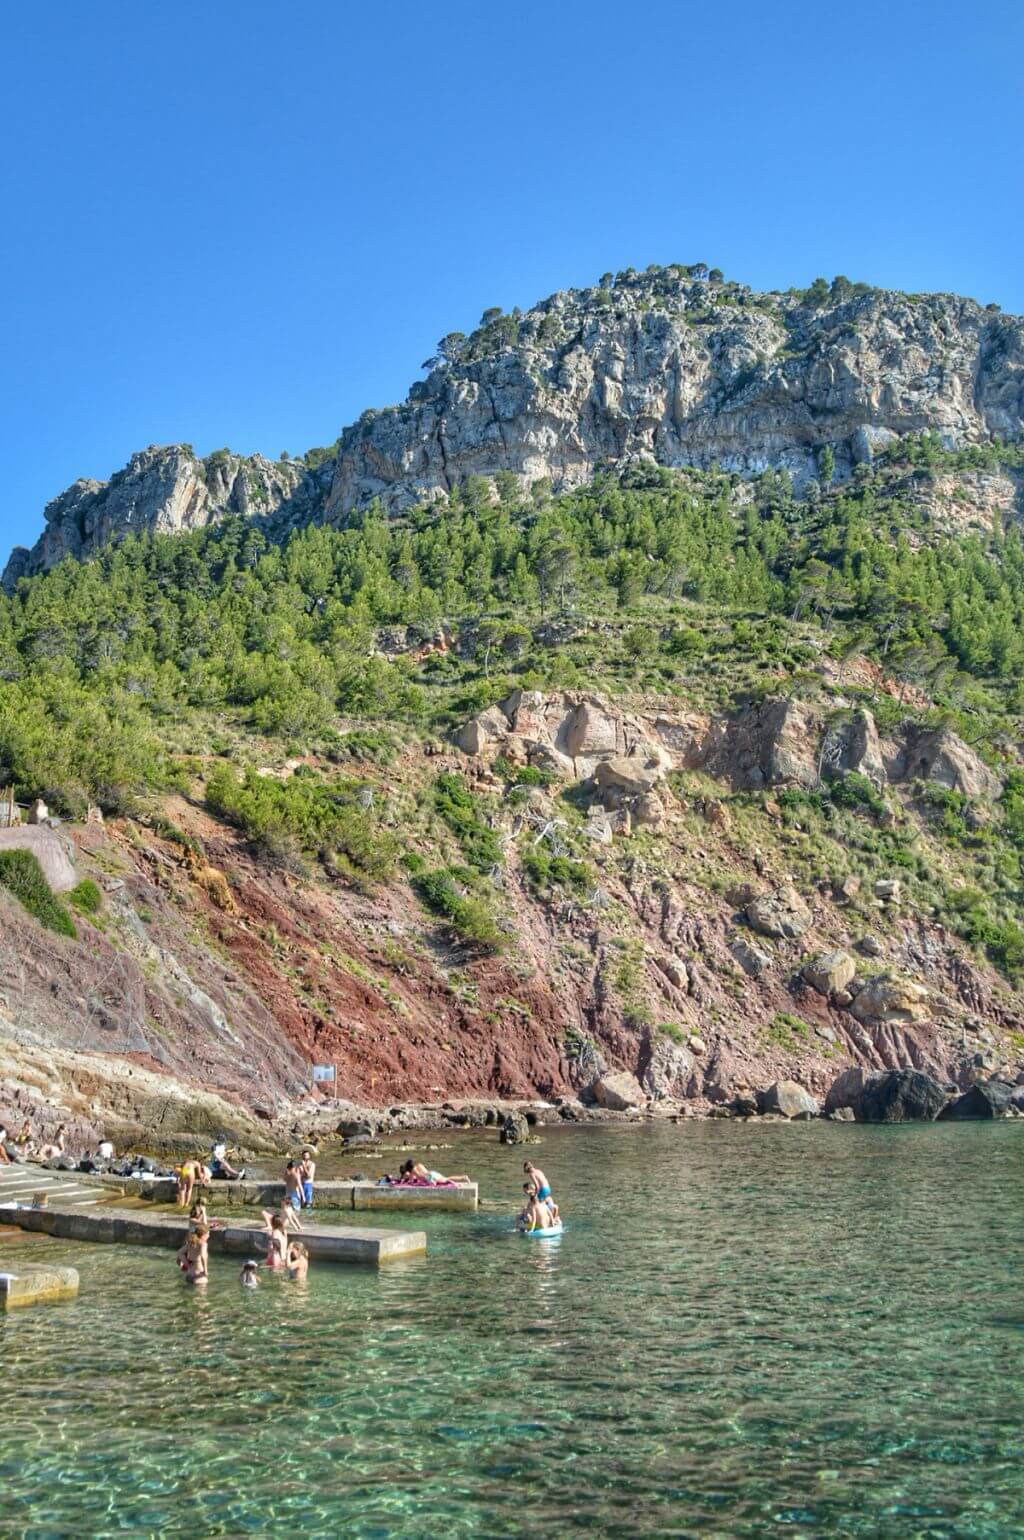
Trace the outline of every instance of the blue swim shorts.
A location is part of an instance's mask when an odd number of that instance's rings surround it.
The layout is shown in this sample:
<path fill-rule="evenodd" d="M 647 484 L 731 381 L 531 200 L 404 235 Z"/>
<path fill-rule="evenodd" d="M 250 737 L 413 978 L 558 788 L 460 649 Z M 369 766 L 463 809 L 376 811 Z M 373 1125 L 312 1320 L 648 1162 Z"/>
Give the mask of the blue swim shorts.
<path fill-rule="evenodd" d="M 313 1202 L 313 1183 L 310 1181 L 303 1181 L 303 1196 L 306 1206 L 312 1206 Z"/>

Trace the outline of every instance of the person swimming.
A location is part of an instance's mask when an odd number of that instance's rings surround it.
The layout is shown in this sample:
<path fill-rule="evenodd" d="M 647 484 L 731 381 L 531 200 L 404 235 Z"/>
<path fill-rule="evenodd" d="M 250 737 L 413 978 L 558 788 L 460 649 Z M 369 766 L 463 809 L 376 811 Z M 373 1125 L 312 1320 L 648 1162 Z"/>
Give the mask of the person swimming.
<path fill-rule="evenodd" d="M 258 1264 L 257 1260 L 249 1259 L 243 1265 L 239 1275 L 239 1280 L 243 1287 L 250 1288 L 259 1287 Z"/>
<path fill-rule="evenodd" d="M 292 1280 L 303 1280 L 307 1277 L 309 1262 L 307 1247 L 301 1242 L 293 1241 L 289 1244 L 285 1260 L 288 1276 Z"/>

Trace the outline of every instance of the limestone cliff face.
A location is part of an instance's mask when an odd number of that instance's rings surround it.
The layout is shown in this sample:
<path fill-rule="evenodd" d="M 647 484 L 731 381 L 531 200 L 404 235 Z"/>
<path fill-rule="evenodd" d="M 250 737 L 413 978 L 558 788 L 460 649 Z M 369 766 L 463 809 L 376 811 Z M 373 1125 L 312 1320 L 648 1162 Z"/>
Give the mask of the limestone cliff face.
<path fill-rule="evenodd" d="M 81 478 L 51 502 L 45 510 L 46 528 L 33 549 L 15 548 L 4 572 L 3 585 L 9 588 L 22 576 L 49 569 L 66 556 L 84 557 L 106 542 L 141 533 L 183 533 L 210 524 L 230 513 L 254 518 L 279 514 L 308 515 L 324 500 L 318 481 L 300 463 L 268 461 L 261 456 L 241 457 L 222 450 L 201 460 L 185 445 L 151 447 L 132 456 L 128 465 L 106 482 Z"/>
<path fill-rule="evenodd" d="M 618 279 L 604 287 L 558 293 L 522 316 L 496 317 L 468 339 L 445 339 L 445 356 L 401 406 L 367 414 L 342 437 L 327 511 L 337 517 L 377 495 L 391 508 L 446 493 L 467 475 L 509 471 L 527 480 L 550 477 L 555 489 L 585 482 L 602 466 L 640 455 L 667 465 L 721 466 L 749 475 L 770 466 L 788 466 L 799 479 L 815 474 L 820 450 L 830 445 L 840 472 L 901 433 L 932 431 L 950 445 L 1020 437 L 1024 426 L 1024 323 L 954 295 L 915 296 L 836 285 L 834 295 L 758 294 L 738 285 L 709 280 L 704 269 L 665 268 Z"/>
<path fill-rule="evenodd" d="M 798 482 L 815 474 L 821 449 L 831 447 L 840 474 L 901 433 L 934 431 L 950 446 L 999 438 L 1016 441 L 1024 432 L 1024 322 L 954 295 L 912 296 L 837 282 L 819 292 L 757 293 L 697 266 L 630 271 L 593 288 L 558 292 L 523 315 L 489 312 L 471 337 L 451 333 L 403 405 L 365 413 L 339 440 L 337 457 L 310 471 L 298 463 L 220 453 L 199 461 L 186 445 L 147 449 L 108 482 L 78 481 L 46 507 L 46 529 L 33 550 L 15 549 L 4 575 L 5 585 L 133 531 L 187 531 L 233 512 L 296 524 L 322 517 L 339 519 L 378 496 L 391 511 L 446 495 L 467 476 L 509 472 L 527 483 L 549 477 L 555 490 L 586 482 L 599 468 L 644 456 L 666 465 L 720 466 L 748 475 L 770 466 L 789 467 Z"/>

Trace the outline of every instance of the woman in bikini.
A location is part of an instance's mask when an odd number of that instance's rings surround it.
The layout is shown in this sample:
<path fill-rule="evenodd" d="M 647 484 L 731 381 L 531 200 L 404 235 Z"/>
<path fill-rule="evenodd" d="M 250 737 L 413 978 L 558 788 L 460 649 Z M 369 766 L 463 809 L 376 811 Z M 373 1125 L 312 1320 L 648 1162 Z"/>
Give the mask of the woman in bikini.
<path fill-rule="evenodd" d="M 204 1224 L 197 1224 L 178 1253 L 179 1265 L 182 1269 L 187 1283 L 194 1285 L 206 1284 L 208 1280 L 208 1249 L 209 1227 Z"/>
<path fill-rule="evenodd" d="M 402 1180 L 408 1182 L 412 1180 L 429 1185 L 470 1183 L 472 1179 L 466 1174 L 447 1176 L 437 1171 L 431 1170 L 421 1163 L 413 1162 L 410 1158 L 401 1169 Z"/>

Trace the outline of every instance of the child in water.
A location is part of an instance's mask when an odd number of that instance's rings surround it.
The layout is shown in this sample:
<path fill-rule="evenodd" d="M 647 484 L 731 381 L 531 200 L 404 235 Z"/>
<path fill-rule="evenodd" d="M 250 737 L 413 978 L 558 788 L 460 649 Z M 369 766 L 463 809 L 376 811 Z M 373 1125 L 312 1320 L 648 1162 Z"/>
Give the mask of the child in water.
<path fill-rule="evenodd" d="M 289 1245 L 286 1260 L 288 1278 L 296 1280 L 304 1280 L 308 1272 L 308 1251 L 304 1244 L 293 1240 Z"/>
<path fill-rule="evenodd" d="M 257 1260 L 249 1259 L 243 1265 L 239 1277 L 242 1286 L 248 1288 L 257 1288 L 259 1284 Z"/>

